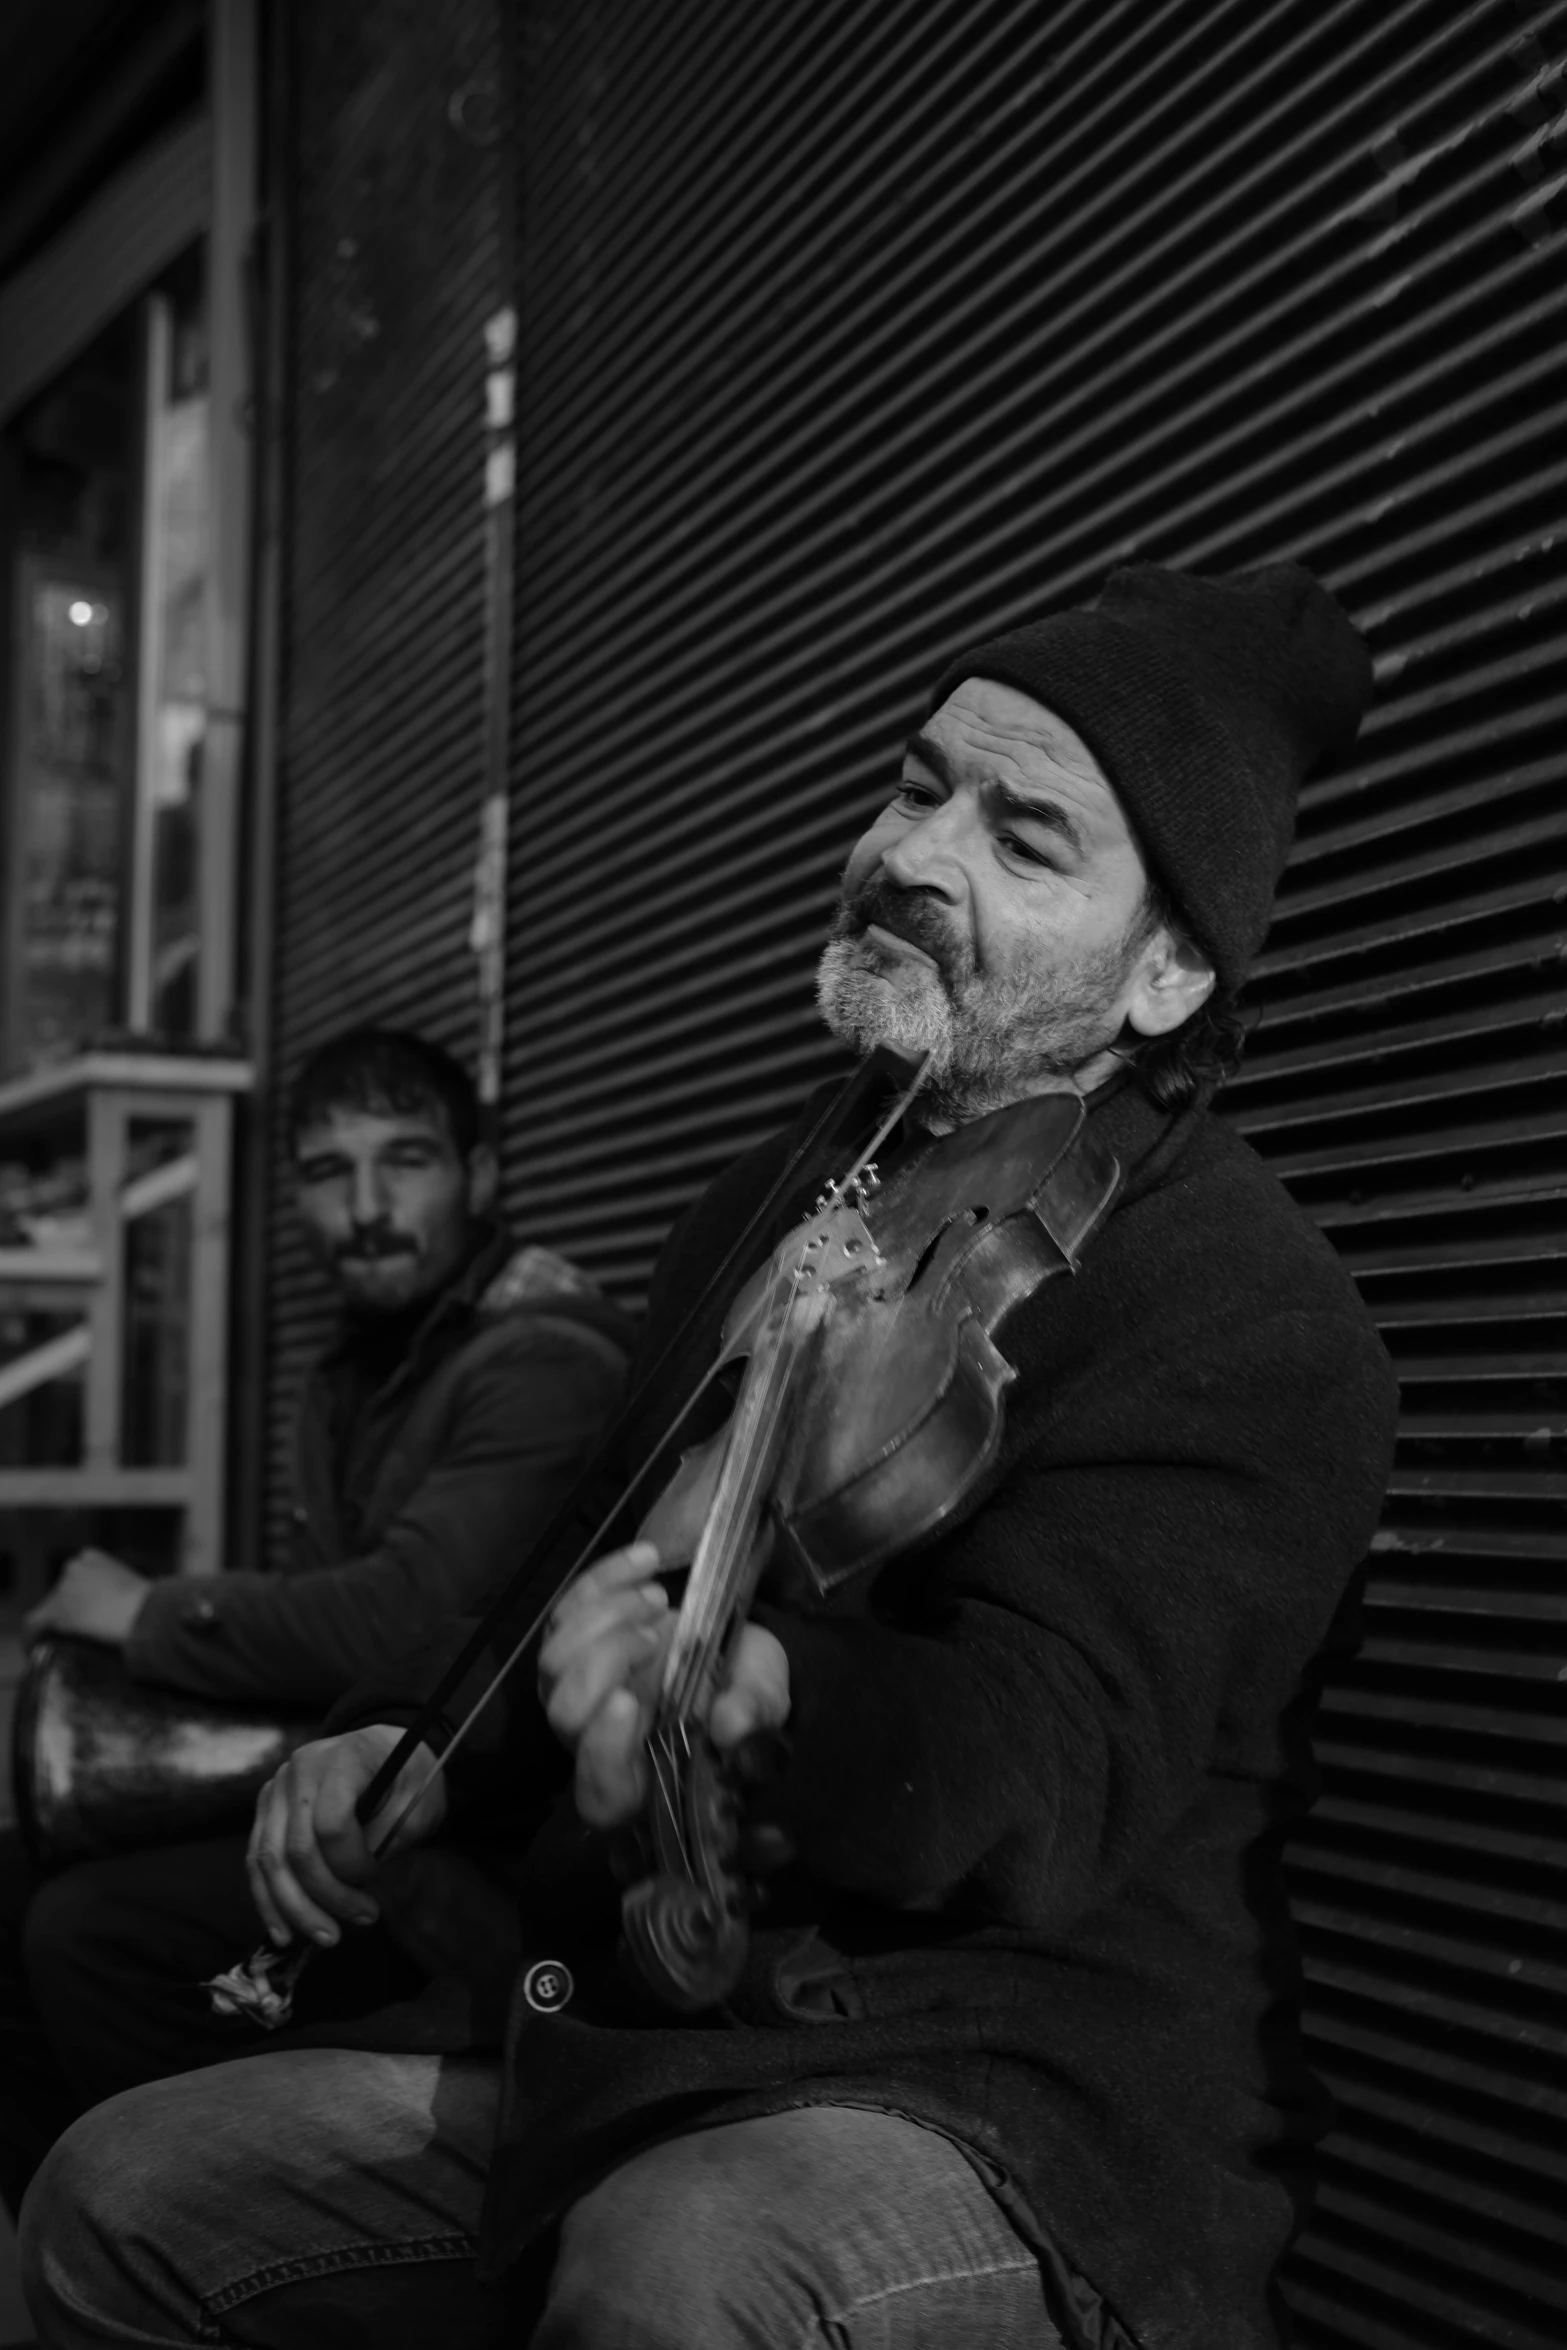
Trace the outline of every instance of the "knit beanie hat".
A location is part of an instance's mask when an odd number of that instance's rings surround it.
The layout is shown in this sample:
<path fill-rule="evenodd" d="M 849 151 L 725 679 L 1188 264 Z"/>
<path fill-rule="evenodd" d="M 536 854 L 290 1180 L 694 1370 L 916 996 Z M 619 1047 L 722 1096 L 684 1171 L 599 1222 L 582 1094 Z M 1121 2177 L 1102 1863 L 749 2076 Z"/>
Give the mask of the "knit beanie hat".
<path fill-rule="evenodd" d="M 933 690 L 931 712 L 968 678 L 986 678 L 1018 688 L 1062 718 L 1081 736 L 1110 780 L 1157 878 L 1215 967 L 1221 987 L 1237 988 L 1269 927 L 1274 892 L 1293 837 L 1296 796 L 1302 779 L 1352 743 L 1372 691 L 1372 667 L 1364 642 L 1333 597 L 1301 565 L 1281 563 L 1251 572 L 1206 578 L 1145 564 L 1114 571 L 1092 606 L 1054 614 L 977 646 L 947 665 Z"/>

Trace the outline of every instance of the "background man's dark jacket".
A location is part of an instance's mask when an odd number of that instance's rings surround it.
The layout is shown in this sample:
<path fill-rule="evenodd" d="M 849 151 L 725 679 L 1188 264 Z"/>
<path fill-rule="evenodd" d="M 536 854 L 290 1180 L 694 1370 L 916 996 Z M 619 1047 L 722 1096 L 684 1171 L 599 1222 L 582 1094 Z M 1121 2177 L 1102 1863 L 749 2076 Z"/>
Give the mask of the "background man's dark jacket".
<path fill-rule="evenodd" d="M 563 1259 L 487 1227 L 463 1271 L 411 1332 L 382 1325 L 347 1331 L 310 1375 L 297 1414 L 295 1544 L 290 1573 L 160 1582 L 147 1599 L 129 1648 L 132 1671 L 184 1691 L 323 1709 L 358 1678 L 435 1637 L 453 1614 L 479 1607 L 571 1483 L 617 1408 L 634 1339 L 630 1323 Z M 70 1868 L 36 1889 L 13 1839 L 0 1839 L 0 2040 L 11 2053 L 0 2097 L 0 2187 L 14 2207 L 32 2165 L 69 2115 L 121 2089 L 233 2053 L 249 2029 L 216 2022 L 198 1985 L 253 1947 L 258 1929 L 244 1869 L 245 1836 L 239 1833 L 127 1852 Z M 414 1955 L 376 1930 L 314 1969 L 303 2009 L 350 2013 L 424 1978 Z M 510 1935 L 509 1899 L 458 1855 L 440 1863 L 486 1923 L 500 1907 L 502 1952 Z"/>
<path fill-rule="evenodd" d="M 355 1682 L 437 1633 L 452 1616 L 476 1609 L 511 1566 L 529 1530 L 546 1520 L 599 1439 L 619 1400 L 635 1338 L 629 1321 L 565 1260 L 491 1229 L 459 1278 L 442 1293 L 389 1368 L 375 1327 L 347 1328 L 306 1381 L 295 1423 L 293 1553 L 283 1574 L 247 1573 L 161 1582 L 145 1602 L 125 1654 L 135 1677 L 210 1696 L 326 1705 Z"/>
<path fill-rule="evenodd" d="M 1095 1108 L 1095 1124 L 1129 1171 L 1123 1196 L 1073 1279 L 1050 1281 L 1004 1326 L 1000 1344 L 1019 1370 L 996 1474 L 957 1530 L 815 1606 L 758 1607 L 790 1657 L 792 1759 L 768 1800 L 800 1854 L 757 1924 L 749 1973 L 728 2017 L 687 2028 L 621 1992 L 610 1964 L 616 1897 L 594 1842 L 562 1812 L 534 1846 L 523 1913 L 529 1954 L 568 1961 L 577 1995 L 551 2016 L 514 1997 L 506 2099 L 487 2224 L 493 2263 L 634 2145 L 708 2121 L 807 2101 L 857 2101 L 908 2111 L 963 2144 L 1041 2255 L 1065 2339 L 1101 2350 L 1261 2350 L 1276 2340 L 1268 2284 L 1308 2183 L 1314 2101 L 1293 2034 L 1293 1948 L 1273 1863 L 1279 1831 L 1309 1795 L 1301 1684 L 1372 1532 L 1390 1463 L 1395 1388 L 1383 1349 L 1333 1252 L 1247 1148 L 1206 1111 L 1169 1120 L 1128 1086 Z M 784 1137 L 739 1162 L 679 1226 L 659 1264 L 643 1351 L 650 1357 L 782 1163 Z M 512 1760 L 537 1782 L 541 1713 L 518 1675 L 511 1702 Z"/>

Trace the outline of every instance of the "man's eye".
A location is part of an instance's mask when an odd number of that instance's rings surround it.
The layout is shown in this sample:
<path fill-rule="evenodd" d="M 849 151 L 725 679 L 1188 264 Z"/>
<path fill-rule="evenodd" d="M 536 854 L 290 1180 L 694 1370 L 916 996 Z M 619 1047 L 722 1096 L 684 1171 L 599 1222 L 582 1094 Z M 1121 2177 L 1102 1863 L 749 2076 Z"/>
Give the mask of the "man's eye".
<path fill-rule="evenodd" d="M 1049 854 L 1011 832 L 1005 832 L 997 835 L 999 844 L 1026 862 L 1048 868 L 1054 862 Z"/>
<path fill-rule="evenodd" d="M 940 803 L 941 795 L 932 785 L 905 778 L 900 784 L 895 795 L 895 800 L 919 807 L 933 806 Z"/>

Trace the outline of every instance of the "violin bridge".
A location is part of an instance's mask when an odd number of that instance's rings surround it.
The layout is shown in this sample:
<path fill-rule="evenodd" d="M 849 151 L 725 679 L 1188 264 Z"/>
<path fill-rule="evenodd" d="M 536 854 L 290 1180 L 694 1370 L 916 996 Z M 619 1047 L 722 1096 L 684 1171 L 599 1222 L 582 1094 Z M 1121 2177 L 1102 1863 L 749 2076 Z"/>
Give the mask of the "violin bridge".
<path fill-rule="evenodd" d="M 813 1293 L 828 1290 L 852 1274 L 876 1270 L 884 1262 L 866 1214 L 872 1190 L 863 1189 L 861 1176 L 841 1193 L 832 1192 L 788 1245 L 797 1292 L 803 1282 Z"/>

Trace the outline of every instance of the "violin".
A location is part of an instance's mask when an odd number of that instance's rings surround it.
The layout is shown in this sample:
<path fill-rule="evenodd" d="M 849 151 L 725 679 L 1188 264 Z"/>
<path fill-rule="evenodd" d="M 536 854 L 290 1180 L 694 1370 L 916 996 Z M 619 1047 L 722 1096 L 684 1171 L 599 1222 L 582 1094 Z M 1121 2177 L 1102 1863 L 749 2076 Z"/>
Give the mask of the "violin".
<path fill-rule="evenodd" d="M 884 1176 L 877 1157 L 919 1092 L 924 1072 L 877 1055 L 883 1099 L 889 1064 L 900 1080 L 890 1111 L 729 1301 L 714 1345 L 709 1308 L 732 1286 L 735 1266 L 826 1129 L 809 1138 L 628 1408 L 629 1419 L 695 1329 L 711 1349 L 707 1366 L 628 1490 L 510 1652 L 435 1764 L 442 1769 L 491 1695 L 531 1646 L 569 1582 L 590 1562 L 715 1380 L 739 1371 L 733 1410 L 716 1434 L 684 1453 L 639 1526 L 667 1569 L 687 1568 L 648 1739 L 649 1793 L 640 1835 L 647 1863 L 622 1897 L 624 1943 L 646 1984 L 677 2013 L 698 2013 L 723 2003 L 743 1972 L 756 1890 L 739 1865 L 741 1793 L 704 1727 L 729 1653 L 765 1575 L 799 1605 L 819 1605 L 843 1583 L 925 1543 L 964 1514 L 998 1456 L 1013 1368 L 997 1341 L 1007 1317 L 1047 1280 L 1076 1271 L 1081 1252 L 1109 1210 L 1121 1177 L 1117 1161 L 1093 1138 L 1078 1094 L 1039 1095 L 904 1152 Z M 416 1746 L 437 1741 L 440 1707 L 515 1603 L 515 1586 L 500 1600 L 360 1799 L 360 1818 L 372 1820 Z M 240 1971 L 218 1979 L 225 1998 L 263 2022 L 284 2021 L 244 1998 Z M 303 1959 L 263 1951 L 251 1962 L 273 1998 L 276 1977 Z M 379 1841 L 383 1853 L 417 1795 Z M 839 1103 L 868 1090 L 865 1071 Z"/>
<path fill-rule="evenodd" d="M 640 1528 L 666 1567 L 690 1564 L 649 1736 L 648 1875 L 623 1897 L 625 1940 L 646 1982 L 677 2012 L 701 2012 L 733 1991 L 744 1963 L 752 1891 L 737 1870 L 738 1794 L 703 1729 L 732 1642 L 767 1571 L 807 1604 L 926 1541 L 960 1514 L 998 1454 L 1013 1367 L 996 1344 L 995 1328 L 1046 1280 L 1072 1269 L 1119 1183 L 1117 1163 L 1088 1138 L 1082 1099 L 1060 1094 L 1036 1098 L 928 1142 L 883 1182 L 870 1155 L 833 1184 L 736 1299 L 723 1328 L 715 1369 L 744 1361 L 730 1422 L 682 1462 Z"/>

